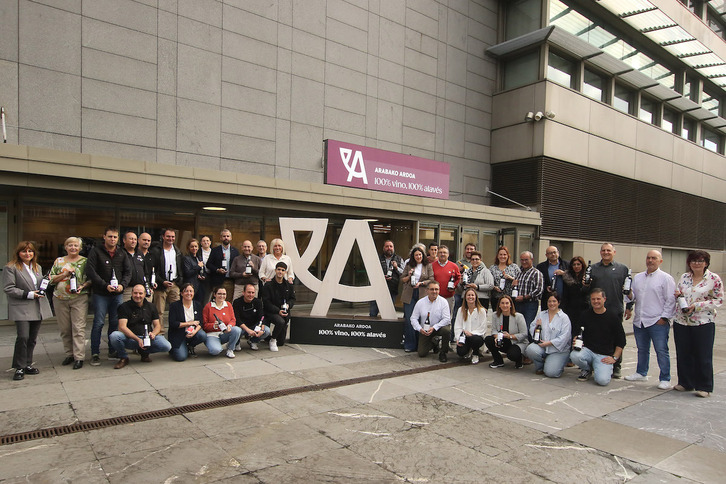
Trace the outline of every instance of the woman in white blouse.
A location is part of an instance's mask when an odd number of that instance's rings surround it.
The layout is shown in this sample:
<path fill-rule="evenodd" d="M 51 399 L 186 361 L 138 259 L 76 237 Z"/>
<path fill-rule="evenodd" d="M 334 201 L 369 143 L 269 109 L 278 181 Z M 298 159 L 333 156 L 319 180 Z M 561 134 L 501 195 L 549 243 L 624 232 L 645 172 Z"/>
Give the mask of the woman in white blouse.
<path fill-rule="evenodd" d="M 472 288 L 467 288 L 463 295 L 463 304 L 457 313 L 454 328 L 454 338 L 457 343 L 456 350 L 459 357 L 465 357 L 470 351 L 472 352 L 471 361 L 472 364 L 478 364 L 480 355 L 479 350 L 483 346 L 488 327 L 487 314 L 486 310 L 480 303 L 476 289 Z"/>
<path fill-rule="evenodd" d="M 568 361 L 571 343 L 571 324 L 568 316 L 559 308 L 560 298 L 555 292 L 547 295 L 547 310 L 542 310 L 531 324 L 529 330 L 533 338 L 537 325 L 541 326 L 540 343 L 532 342 L 527 347 L 525 353 L 533 362 L 537 374 L 543 374 L 551 378 L 559 378 L 563 372 L 565 365 Z"/>
<path fill-rule="evenodd" d="M 264 283 L 275 278 L 275 268 L 278 262 L 284 262 L 287 266 L 287 278 L 289 283 L 292 284 L 295 277 L 291 260 L 289 256 L 285 255 L 285 249 L 283 241 L 278 238 L 271 240 L 272 254 L 266 255 L 262 261 L 259 272 L 259 278 L 262 283 Z"/>
<path fill-rule="evenodd" d="M 685 308 L 678 310 L 673 327 L 677 358 L 678 384 L 673 388 L 678 391 L 688 391 L 695 390 L 695 394 L 700 397 L 709 397 L 713 389 L 713 350 L 715 330 L 716 309 L 723 304 L 724 290 L 721 278 L 707 269 L 710 264 L 710 253 L 697 249 L 687 256 L 688 271 L 682 275 L 676 288 L 676 297 L 685 299 Z"/>
<path fill-rule="evenodd" d="M 401 278 L 402 286 L 402 291 L 401 300 L 404 306 L 404 351 L 409 352 L 417 351 L 418 346 L 418 337 L 419 333 L 413 329 L 410 320 L 414 307 L 419 300 L 426 295 L 425 288 L 429 281 L 434 280 L 433 269 L 421 247 L 415 246 L 412 250 L 409 258 L 406 264 Z"/>

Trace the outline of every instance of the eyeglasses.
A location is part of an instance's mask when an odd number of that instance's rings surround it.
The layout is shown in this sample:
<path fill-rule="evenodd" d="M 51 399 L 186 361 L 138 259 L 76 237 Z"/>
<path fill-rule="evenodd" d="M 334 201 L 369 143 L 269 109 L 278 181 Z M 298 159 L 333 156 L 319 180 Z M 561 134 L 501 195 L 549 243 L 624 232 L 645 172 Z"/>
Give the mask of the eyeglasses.
<path fill-rule="evenodd" d="M 705 260 L 701 259 L 697 259 L 699 260 L 692 260 L 691 263 L 696 263 L 700 264 L 701 263 L 705 263 Z"/>
<path fill-rule="evenodd" d="M 471 261 L 479 261 L 482 259 L 478 258 L 471 258 Z"/>

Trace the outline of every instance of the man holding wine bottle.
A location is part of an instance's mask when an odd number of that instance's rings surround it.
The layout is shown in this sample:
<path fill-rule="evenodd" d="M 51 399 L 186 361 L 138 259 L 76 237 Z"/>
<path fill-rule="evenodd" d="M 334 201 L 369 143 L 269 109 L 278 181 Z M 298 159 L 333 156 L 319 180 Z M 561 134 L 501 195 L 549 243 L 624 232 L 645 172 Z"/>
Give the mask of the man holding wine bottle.
<path fill-rule="evenodd" d="M 89 253 L 86 268 L 86 277 L 92 281 L 92 302 L 94 309 L 94 317 L 91 335 L 91 366 L 100 366 L 100 347 L 101 335 L 106 316 L 108 315 L 109 323 L 107 334 L 109 338 L 109 359 L 115 359 L 117 355 L 110 345 L 110 335 L 118 329 L 118 308 L 123 302 L 123 290 L 129 283 L 131 274 L 128 259 L 117 245 L 119 237 L 119 230 L 114 227 L 107 227 L 104 232 L 103 245 L 95 247 Z"/>
<path fill-rule="evenodd" d="M 395 300 L 398 293 L 399 280 L 403 272 L 404 264 L 403 259 L 394 253 L 394 243 L 390 240 L 386 240 L 383 246 L 383 250 L 380 256 L 380 262 L 391 298 L 395 306 Z M 369 317 L 377 317 L 379 310 L 376 301 L 370 301 Z"/>
<path fill-rule="evenodd" d="M 226 291 L 230 296 L 234 296 L 234 281 L 230 275 L 230 269 L 235 258 L 239 255 L 239 251 L 231 244 L 232 238 L 231 231 L 225 228 L 220 233 L 221 244 L 219 246 L 212 248 L 207 263 L 207 268 L 210 273 L 210 283 L 212 287 L 224 286 Z"/>
<path fill-rule="evenodd" d="M 280 261 L 275 265 L 275 277 L 271 280 L 267 281 L 260 291 L 266 321 L 270 325 L 274 325 L 269 344 L 270 351 L 277 352 L 279 346 L 283 346 L 286 338 L 288 325 L 290 321 L 290 312 L 295 302 L 295 292 L 293 284 L 288 281 L 287 276 L 287 263 Z"/>
<path fill-rule="evenodd" d="M 603 386 L 609 384 L 612 376 L 614 363 L 619 359 L 626 344 L 626 338 L 621 319 L 611 311 L 607 310 L 605 306 L 606 298 L 604 290 L 600 288 L 593 288 L 590 294 L 590 308 L 581 314 L 578 327 L 572 327 L 573 339 L 573 349 L 570 354 L 570 360 L 580 368 L 581 372 L 578 378 L 579 381 L 587 381 L 594 372 L 594 379 L 597 384 Z"/>
<path fill-rule="evenodd" d="M 452 313 L 454 302 L 454 294 L 456 286 L 460 283 L 461 275 L 457 264 L 448 260 L 449 254 L 448 246 L 442 245 L 438 247 L 437 256 L 437 261 L 432 264 L 434 279 L 439 283 L 440 291 L 440 296 L 448 303 L 450 316 Z"/>
<path fill-rule="evenodd" d="M 118 330 L 113 332 L 110 336 L 110 343 L 120 358 L 113 369 L 122 369 L 130 363 L 126 349 L 137 349 L 141 357 L 141 361 L 147 363 L 152 361 L 149 354 L 159 352 L 167 352 L 171 351 L 171 345 L 161 334 L 161 325 L 157 309 L 153 304 L 146 300 L 146 287 L 139 283 L 132 288 L 132 298 L 118 307 L 119 321 Z"/>
<path fill-rule="evenodd" d="M 420 333 L 418 341 L 418 357 L 425 357 L 433 349 L 437 350 L 434 341 L 434 337 L 439 336 L 441 340 L 438 350 L 439 354 L 439 361 L 446 362 L 449 349 L 451 316 L 449 306 L 446 300 L 440 296 L 440 284 L 436 281 L 430 281 L 427 287 L 427 296 L 419 300 L 414 307 L 410 320 L 411 325 L 416 332 Z"/>
<path fill-rule="evenodd" d="M 160 319 L 163 325 L 163 315 L 167 305 L 180 300 L 181 296 L 180 290 L 182 282 L 183 255 L 175 244 L 176 230 L 169 228 L 164 230 L 162 246 L 154 251 L 154 255 L 156 264 L 155 273 L 155 282 L 157 286 L 153 297 Z"/>
<path fill-rule="evenodd" d="M 562 298 L 564 294 L 564 281 L 562 277 L 569 268 L 569 263 L 561 258 L 557 247 L 551 246 L 546 248 L 546 260 L 538 264 L 536 267 L 542 274 L 545 288 L 543 293 L 556 292 Z M 541 303 L 541 310 L 546 309 L 547 304 L 544 298 Z"/>
<path fill-rule="evenodd" d="M 642 381 L 647 379 L 649 363 L 651 340 L 655 350 L 660 371 L 658 388 L 662 390 L 671 390 L 670 379 L 670 362 L 668 345 L 670 325 L 670 321 L 675 315 L 675 281 L 671 275 L 661 270 L 660 266 L 663 262 L 661 253 L 656 250 L 652 250 L 647 253 L 646 260 L 646 272 L 639 273 L 633 278 L 632 287 L 626 296 L 626 301 L 634 303 L 634 313 L 629 307 L 625 312 L 625 319 L 628 320 L 633 317 L 634 334 L 638 351 L 638 360 L 636 372 L 624 378 L 630 381 Z"/>
<path fill-rule="evenodd" d="M 540 299 L 543 293 L 544 285 L 544 279 L 541 272 L 533 266 L 533 255 L 530 251 L 521 252 L 520 259 L 520 275 L 517 279 L 513 281 L 512 297 L 515 302 L 516 310 L 524 315 L 528 328 L 535 318 L 538 312 L 540 304 Z"/>
<path fill-rule="evenodd" d="M 605 307 L 614 314 L 622 321 L 624 313 L 623 290 L 623 286 L 630 270 L 627 266 L 614 260 L 616 253 L 614 246 L 610 243 L 602 243 L 600 251 L 601 261 L 591 265 L 592 269 L 589 283 L 583 281 L 583 286 L 590 288 L 597 287 L 604 290 L 606 298 Z M 621 378 L 621 358 L 613 366 L 613 378 Z"/>

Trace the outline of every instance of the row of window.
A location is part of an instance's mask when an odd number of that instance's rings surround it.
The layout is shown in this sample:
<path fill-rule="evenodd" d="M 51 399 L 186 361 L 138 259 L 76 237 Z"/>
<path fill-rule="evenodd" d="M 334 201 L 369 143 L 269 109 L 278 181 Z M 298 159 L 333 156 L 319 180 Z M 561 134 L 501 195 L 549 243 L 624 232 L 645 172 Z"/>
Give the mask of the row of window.
<path fill-rule="evenodd" d="M 612 105 L 614 108 L 631 115 L 636 116 L 640 119 L 691 141 L 697 142 L 706 149 L 723 154 L 723 147 L 722 136 L 702 125 L 700 127 L 700 137 L 698 131 L 699 126 L 696 120 L 667 107 L 663 102 L 638 92 L 616 81 L 613 77 L 604 75 L 588 67 L 565 57 L 554 52 L 549 52 L 546 76 L 548 79 L 570 88 L 578 90 L 587 96 L 598 101 Z"/>

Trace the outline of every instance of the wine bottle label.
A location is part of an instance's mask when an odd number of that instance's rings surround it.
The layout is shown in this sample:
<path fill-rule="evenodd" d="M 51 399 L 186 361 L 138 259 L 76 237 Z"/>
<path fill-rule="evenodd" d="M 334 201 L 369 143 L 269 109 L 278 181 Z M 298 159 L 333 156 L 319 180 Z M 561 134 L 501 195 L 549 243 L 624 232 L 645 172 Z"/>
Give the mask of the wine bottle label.
<path fill-rule="evenodd" d="M 518 290 L 515 288 L 513 288 L 512 291 L 512 298 L 514 298 L 518 297 L 519 293 L 518 295 Z"/>
<path fill-rule="evenodd" d="M 220 331 L 225 331 L 227 327 L 227 325 L 223 322 L 220 320 L 218 320 L 218 327 Z"/>
<path fill-rule="evenodd" d="M 192 334 L 194 332 L 195 328 L 194 326 L 188 326 L 186 329 L 186 333 L 188 334 Z"/>
<path fill-rule="evenodd" d="M 458 342 L 462 344 L 464 344 L 466 340 L 466 336 L 465 333 L 462 332 L 460 336 L 459 337 Z"/>
<path fill-rule="evenodd" d="M 245 269 L 245 273 L 249 275 L 252 273 L 252 267 L 248 264 Z"/>
<path fill-rule="evenodd" d="M 39 290 L 42 291 L 46 291 L 49 285 L 49 281 L 47 278 L 43 278 L 40 284 Z"/>
<path fill-rule="evenodd" d="M 575 340 L 574 349 L 577 350 L 581 350 L 583 347 L 584 342 L 583 341 L 583 340 L 579 338 Z"/>
<path fill-rule="evenodd" d="M 499 288 L 503 291 L 506 285 L 506 280 L 503 276 L 500 280 L 499 284 Z"/>

